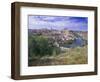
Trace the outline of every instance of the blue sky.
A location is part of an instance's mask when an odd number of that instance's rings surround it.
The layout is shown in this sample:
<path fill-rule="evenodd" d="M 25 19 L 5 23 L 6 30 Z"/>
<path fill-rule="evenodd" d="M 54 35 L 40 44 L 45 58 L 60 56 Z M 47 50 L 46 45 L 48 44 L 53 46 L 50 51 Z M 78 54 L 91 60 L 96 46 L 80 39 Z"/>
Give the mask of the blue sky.
<path fill-rule="evenodd" d="M 77 17 L 63 16 L 54 16 L 40 15 L 30 15 L 28 18 L 28 23 L 29 21 L 28 25 L 29 24 L 28 28 L 31 29 L 40 29 L 45 28 L 50 29 L 53 28 L 51 29 L 61 30 L 65 29 L 77 31 L 87 31 L 88 29 L 88 18 L 86 17 Z"/>

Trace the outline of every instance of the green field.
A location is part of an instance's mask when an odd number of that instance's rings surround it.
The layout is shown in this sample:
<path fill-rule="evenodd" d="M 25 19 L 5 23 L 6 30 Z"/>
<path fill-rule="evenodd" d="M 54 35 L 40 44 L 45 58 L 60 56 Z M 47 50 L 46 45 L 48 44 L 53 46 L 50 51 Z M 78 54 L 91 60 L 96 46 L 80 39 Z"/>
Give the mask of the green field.
<path fill-rule="evenodd" d="M 50 56 L 48 55 L 46 55 L 42 57 L 39 57 L 35 56 L 37 57 L 33 56 L 35 57 L 29 59 L 29 66 L 38 66 L 53 65 L 64 65 L 79 64 L 86 64 L 87 62 L 87 56 L 88 58 L 87 53 L 87 46 L 82 47 L 72 48 L 71 48 L 65 51 L 67 52 L 63 53 L 60 53 L 62 54 L 56 55 L 54 54 Z"/>

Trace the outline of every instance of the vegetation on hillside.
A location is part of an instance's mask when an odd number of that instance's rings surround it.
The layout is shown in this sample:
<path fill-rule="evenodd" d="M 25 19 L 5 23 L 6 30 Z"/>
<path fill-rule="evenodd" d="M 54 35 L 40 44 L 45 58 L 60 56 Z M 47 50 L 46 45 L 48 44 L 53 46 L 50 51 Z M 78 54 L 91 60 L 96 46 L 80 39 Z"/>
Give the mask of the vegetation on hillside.
<path fill-rule="evenodd" d="M 50 41 L 47 37 L 43 36 L 35 36 L 31 35 L 33 36 L 29 36 L 28 41 L 28 46 L 29 50 L 28 48 L 29 52 L 29 57 L 31 58 L 36 56 L 37 57 L 42 57 L 46 55 L 50 55 L 49 56 L 53 54 L 54 52 L 56 55 L 60 53 L 60 48 L 55 45 L 54 45 L 53 41 Z"/>
<path fill-rule="evenodd" d="M 29 35 L 28 40 L 28 56 L 29 54 L 28 59 L 29 63 L 28 61 L 29 66 L 37 66 L 52 65 L 64 65 L 68 64 L 66 65 L 73 64 L 83 64 L 87 63 L 87 46 L 80 47 L 70 48 L 66 49 L 63 53 L 60 48 L 61 47 L 58 47 L 55 45 L 53 40 L 49 40 L 49 38 L 45 36 L 40 35 L 36 36 L 37 35 L 33 36 L 35 35 Z M 72 43 L 74 41 L 70 40 L 72 41 L 65 42 L 63 45 L 65 44 L 67 45 Z"/>

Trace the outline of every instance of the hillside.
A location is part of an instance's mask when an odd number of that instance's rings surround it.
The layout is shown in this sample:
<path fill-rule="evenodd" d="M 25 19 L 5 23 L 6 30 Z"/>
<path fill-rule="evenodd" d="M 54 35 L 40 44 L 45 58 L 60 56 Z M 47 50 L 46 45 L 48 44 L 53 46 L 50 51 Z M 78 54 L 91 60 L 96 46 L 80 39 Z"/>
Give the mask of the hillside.
<path fill-rule="evenodd" d="M 47 65 L 56 65 L 63 64 L 61 65 L 66 64 L 82 64 L 87 63 L 87 32 L 80 31 L 64 30 L 60 30 L 50 29 L 52 30 L 46 29 L 29 29 L 28 32 L 28 37 L 29 35 L 28 39 L 29 59 L 29 66 Z"/>

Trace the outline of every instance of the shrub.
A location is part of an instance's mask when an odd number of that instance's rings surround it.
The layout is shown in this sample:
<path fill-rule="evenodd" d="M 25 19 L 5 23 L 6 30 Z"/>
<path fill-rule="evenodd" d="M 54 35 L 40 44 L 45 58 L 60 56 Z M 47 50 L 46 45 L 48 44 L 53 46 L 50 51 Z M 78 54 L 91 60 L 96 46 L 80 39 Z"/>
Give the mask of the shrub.
<path fill-rule="evenodd" d="M 54 47 L 54 42 L 50 41 L 49 40 L 46 36 L 29 36 L 28 41 L 28 49 L 29 57 L 35 56 L 40 57 L 47 55 L 52 55 L 55 50 L 56 54 L 59 54 L 60 52 L 60 48 L 59 48 L 55 46 Z"/>

